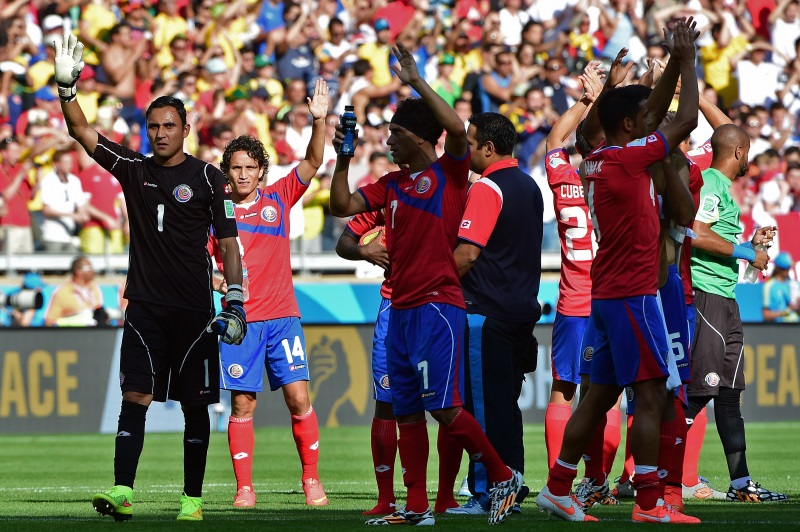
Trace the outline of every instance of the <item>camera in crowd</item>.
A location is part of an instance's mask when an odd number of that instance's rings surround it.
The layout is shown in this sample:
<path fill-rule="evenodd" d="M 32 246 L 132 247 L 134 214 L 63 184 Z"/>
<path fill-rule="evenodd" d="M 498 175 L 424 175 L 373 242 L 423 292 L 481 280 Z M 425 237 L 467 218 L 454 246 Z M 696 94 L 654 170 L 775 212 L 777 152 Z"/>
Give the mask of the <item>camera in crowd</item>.
<path fill-rule="evenodd" d="M 39 275 L 35 273 L 28 273 L 24 277 L 20 288 L 8 293 L 0 292 L 0 306 L 7 307 L 18 310 L 27 310 L 32 309 L 37 310 L 43 307 L 44 300 L 41 288 L 45 285 Z"/>

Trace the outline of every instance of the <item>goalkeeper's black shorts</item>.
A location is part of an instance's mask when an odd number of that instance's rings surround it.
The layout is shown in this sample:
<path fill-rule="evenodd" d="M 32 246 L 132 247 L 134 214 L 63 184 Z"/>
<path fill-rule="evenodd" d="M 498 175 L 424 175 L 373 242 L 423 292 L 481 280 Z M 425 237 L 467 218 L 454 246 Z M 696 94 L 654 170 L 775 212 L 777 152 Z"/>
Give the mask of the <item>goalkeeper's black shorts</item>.
<path fill-rule="evenodd" d="M 134 301 L 130 301 L 126 313 L 120 360 L 120 383 L 122 392 L 132 391 L 154 395 L 154 401 L 165 402 L 167 398 L 187 404 L 211 404 L 219 402 L 219 357 L 218 336 L 206 332 L 206 328 L 213 315 L 211 311 L 194 311 Z"/>

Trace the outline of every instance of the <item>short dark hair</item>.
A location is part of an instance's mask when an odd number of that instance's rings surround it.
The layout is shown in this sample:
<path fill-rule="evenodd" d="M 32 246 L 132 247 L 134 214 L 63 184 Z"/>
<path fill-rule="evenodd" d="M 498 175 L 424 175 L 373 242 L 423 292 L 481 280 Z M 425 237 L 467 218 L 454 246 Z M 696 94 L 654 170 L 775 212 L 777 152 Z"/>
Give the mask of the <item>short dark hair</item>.
<path fill-rule="evenodd" d="M 186 111 L 183 101 L 172 96 L 160 96 L 153 101 L 148 108 L 145 115 L 147 120 L 153 110 L 159 108 L 171 107 L 175 108 L 181 120 L 181 125 L 185 126 L 187 122 Z"/>
<path fill-rule="evenodd" d="M 241 135 L 228 143 L 225 147 L 220 164 L 220 168 L 223 173 L 227 174 L 230 169 L 230 160 L 233 153 L 240 151 L 244 151 L 253 159 L 254 159 L 263 170 L 262 175 L 266 174 L 269 166 L 269 156 L 266 151 L 262 142 L 253 136 Z"/>
<path fill-rule="evenodd" d="M 789 171 L 796 170 L 800 170 L 800 162 L 792 161 L 787 164 L 786 171 L 787 175 Z"/>
<path fill-rule="evenodd" d="M 511 155 L 517 140 L 517 132 L 512 122 L 505 116 L 501 114 L 492 112 L 486 112 L 482 113 L 474 114 L 469 118 L 469 123 L 475 127 L 475 137 L 479 148 L 491 141 L 494 147 L 495 151 L 498 155 Z"/>
<path fill-rule="evenodd" d="M 56 151 L 55 151 L 52 157 L 52 162 L 57 162 L 61 160 L 64 156 L 69 156 L 73 154 L 74 152 L 70 149 L 60 149 Z"/>
<path fill-rule="evenodd" d="M 428 104 L 420 98 L 409 98 L 400 101 L 397 105 L 392 122 L 410 131 L 421 138 L 435 145 L 438 140 L 441 136 L 444 130 L 443 126 L 435 119 L 431 110 Z"/>
<path fill-rule="evenodd" d="M 79 255 L 73 259 L 71 263 L 70 270 L 71 274 L 74 275 L 79 271 L 81 263 L 87 262 L 91 265 L 90 259 L 85 255 Z"/>
<path fill-rule="evenodd" d="M 783 155 L 785 157 L 787 157 L 791 155 L 800 155 L 800 147 L 794 146 L 790 146 L 785 149 Z"/>
<path fill-rule="evenodd" d="M 616 131 L 625 118 L 629 118 L 635 120 L 640 110 L 640 103 L 650 95 L 652 89 L 646 86 L 634 84 L 619 88 L 614 89 L 602 95 L 598 103 L 598 118 L 605 132 L 606 136 Z"/>
<path fill-rule="evenodd" d="M 369 162 L 371 163 L 378 159 L 382 158 L 388 160 L 388 155 L 384 152 L 376 150 L 371 153 L 369 157 Z"/>
<path fill-rule="evenodd" d="M 363 76 L 367 72 L 373 69 L 371 64 L 368 60 L 364 59 L 358 59 L 353 65 L 353 72 L 355 76 Z"/>
<path fill-rule="evenodd" d="M 585 124 L 585 119 L 580 122 L 576 130 L 576 136 L 575 147 L 577 152 L 584 158 L 588 156 L 594 148 L 590 146 L 583 133 L 583 129 Z"/>

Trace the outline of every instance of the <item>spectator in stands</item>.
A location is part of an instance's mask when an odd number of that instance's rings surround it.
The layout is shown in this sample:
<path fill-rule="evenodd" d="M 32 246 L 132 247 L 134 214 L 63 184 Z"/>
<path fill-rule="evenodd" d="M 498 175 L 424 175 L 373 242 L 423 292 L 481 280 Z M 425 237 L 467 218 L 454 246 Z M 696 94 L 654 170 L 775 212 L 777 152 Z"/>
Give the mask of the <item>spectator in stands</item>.
<path fill-rule="evenodd" d="M 753 27 L 740 15 L 737 19 L 742 26 L 742 31 L 732 37 L 732 29 L 727 21 L 726 17 L 722 17 L 720 22 L 714 24 L 711 29 L 713 41 L 700 49 L 699 57 L 704 73 L 705 82 L 716 90 L 725 106 L 731 106 L 737 99 L 739 95 L 737 80 L 732 75 L 731 58 L 745 51 L 754 32 Z"/>
<path fill-rule="evenodd" d="M 773 62 L 779 66 L 784 66 L 788 64 L 796 58 L 796 45 L 795 41 L 800 37 L 800 18 L 798 17 L 799 9 L 797 0 L 780 0 L 777 4 L 775 10 L 768 16 L 768 22 L 771 28 L 771 42 L 775 48 L 780 54 L 773 58 Z"/>
<path fill-rule="evenodd" d="M 517 85 L 521 80 L 517 77 L 514 66 L 515 58 L 513 54 L 509 51 L 504 51 L 494 56 L 492 68 L 482 75 L 480 81 L 480 86 L 481 108 L 483 112 L 499 112 L 501 105 L 512 100 L 514 91 Z"/>
<path fill-rule="evenodd" d="M 72 173 L 74 157 L 72 151 L 60 150 L 53 155 L 53 172 L 45 175 L 41 179 L 40 186 L 43 206 L 42 240 L 46 251 L 73 253 L 77 252 L 79 246 L 76 237 L 78 228 L 90 219 L 87 199 L 79 178 Z"/>
<path fill-rule="evenodd" d="M 773 274 L 763 287 L 763 306 L 762 314 L 764 321 L 769 322 L 787 323 L 800 321 L 798 314 L 800 310 L 800 297 L 798 297 L 797 280 L 790 279 L 790 272 L 793 268 L 794 263 L 790 254 L 785 251 L 775 256 Z"/>
<path fill-rule="evenodd" d="M 95 318 L 95 310 L 103 307 L 103 298 L 100 286 L 95 279 L 95 271 L 91 262 L 86 256 L 78 256 L 72 262 L 70 268 L 70 279 L 57 286 L 50 299 L 45 314 L 45 326 L 94 326 L 98 324 Z"/>
<path fill-rule="evenodd" d="M 750 112 L 742 116 L 742 123 L 741 127 L 746 131 L 750 141 L 749 160 L 753 161 L 755 157 L 763 153 L 772 147 L 769 141 L 768 141 L 761 136 L 761 132 L 763 124 L 759 119 L 756 113 Z"/>
<path fill-rule="evenodd" d="M 316 18 L 310 16 L 310 6 L 304 3 L 302 8 L 295 18 L 290 18 L 293 14 L 287 11 L 284 15 L 289 26 L 285 39 L 276 43 L 276 54 L 278 71 L 281 80 L 286 84 L 291 80 L 299 80 L 303 83 L 304 92 L 316 74 L 313 51 L 320 41 L 321 30 L 317 26 Z"/>
<path fill-rule="evenodd" d="M 461 88 L 451 77 L 456 58 L 451 54 L 446 53 L 440 56 L 437 63 L 437 78 L 431 83 L 431 87 L 453 108 L 455 102 L 461 95 Z"/>
<path fill-rule="evenodd" d="M 26 205 L 35 195 L 34 181 L 29 180 L 29 172 L 33 167 L 30 158 L 22 159 L 23 147 L 16 137 L 8 137 L 0 142 L 0 250 L 14 254 L 27 253 L 33 253 L 33 238 L 30 215 Z"/>
<path fill-rule="evenodd" d="M 389 63 L 392 33 L 389 21 L 382 17 L 374 22 L 374 27 L 376 38 L 375 42 L 368 42 L 360 46 L 358 54 L 359 58 L 369 61 L 373 71 L 372 82 L 376 87 L 384 87 L 389 85 L 392 81 L 392 76 L 389 67 Z"/>
<path fill-rule="evenodd" d="M 82 252 L 88 254 L 103 254 L 107 252 L 115 254 L 125 253 L 125 243 L 129 234 L 127 219 L 127 211 L 125 201 L 119 181 L 90 157 L 91 164 L 82 169 L 78 176 L 87 199 L 90 216 L 86 223 L 81 226 L 79 233 Z"/>
<path fill-rule="evenodd" d="M 776 92 L 780 85 L 779 78 L 783 69 L 767 59 L 767 52 L 773 52 L 772 57 L 777 55 L 773 46 L 764 38 L 760 36 L 755 36 L 750 44 L 746 45 L 745 49 L 733 56 L 729 60 L 736 70 L 736 76 L 739 81 L 739 101 L 751 106 L 761 105 L 768 106 L 775 102 L 777 97 Z M 757 84 L 749 81 L 749 80 L 758 80 Z"/>
<path fill-rule="evenodd" d="M 789 188 L 788 197 L 791 203 L 790 212 L 800 212 L 800 162 L 792 162 L 787 163 L 785 174 L 785 180 Z"/>
<path fill-rule="evenodd" d="M 64 20 L 60 15 L 52 14 L 45 17 L 42 22 L 42 39 L 45 55 L 41 60 L 34 63 L 27 71 L 28 88 L 34 92 L 47 85 L 53 74 L 55 51 L 53 40 L 63 32 Z"/>

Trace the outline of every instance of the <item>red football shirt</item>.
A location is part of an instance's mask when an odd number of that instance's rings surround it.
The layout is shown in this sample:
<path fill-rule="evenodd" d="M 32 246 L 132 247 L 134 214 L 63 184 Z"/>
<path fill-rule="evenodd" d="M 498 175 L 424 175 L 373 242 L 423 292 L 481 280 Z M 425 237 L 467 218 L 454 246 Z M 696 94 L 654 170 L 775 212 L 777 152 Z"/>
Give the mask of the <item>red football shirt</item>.
<path fill-rule="evenodd" d="M 295 316 L 300 317 L 292 279 L 289 232 L 290 226 L 290 208 L 301 198 L 308 187 L 308 183 L 302 183 L 294 167 L 288 175 L 259 191 L 254 202 L 235 205 L 235 216 L 238 229 L 243 268 L 246 268 L 246 276 L 248 297 L 244 305 L 248 322 L 262 321 Z M 210 252 L 214 254 L 218 268 L 222 269 L 221 256 L 216 239 L 211 236 Z"/>
<path fill-rule="evenodd" d="M 120 201 L 122 201 L 122 188 L 118 180 L 106 170 L 96 163 L 94 163 L 81 171 L 77 176 L 80 178 L 82 187 L 89 197 L 89 201 L 92 206 L 114 218 L 118 219 L 119 215 L 118 210 Z M 101 221 L 92 219 L 82 227 L 102 226 Z"/>
<path fill-rule="evenodd" d="M 411 174 L 407 169 L 386 174 L 377 182 L 358 189 L 365 199 L 370 211 L 385 208 L 387 249 L 391 263 L 392 303 L 394 308 L 405 309 L 419 306 L 429 302 L 438 302 L 466 308 L 453 252 L 457 244 L 458 231 L 465 205 L 469 171 L 469 153 L 459 160 L 446 153 L 420 173 Z"/>
<path fill-rule="evenodd" d="M 553 199 L 561 250 L 561 272 L 559 286 L 559 297 L 556 309 L 560 314 L 567 316 L 589 316 L 591 307 L 591 265 L 597 246 L 595 241 L 592 222 L 588 206 L 585 201 L 583 187 L 576 169 L 570 164 L 567 152 L 562 147 L 546 153 L 545 166 L 548 183 L 553 193 Z"/>
<path fill-rule="evenodd" d="M 6 202 L 5 213 L 0 219 L 0 224 L 4 226 L 21 227 L 31 227 L 30 214 L 26 203 L 35 196 L 35 190 L 32 186 L 28 177 L 24 177 L 16 193 L 4 199 Z M 23 165 L 21 163 L 12 167 L 0 166 L 0 192 L 11 184 L 20 172 L 27 171 L 23 169 Z"/>
<path fill-rule="evenodd" d="M 713 155 L 713 153 L 710 140 L 707 140 L 706 142 L 696 148 L 685 153 L 686 157 L 700 168 L 701 171 L 710 168 Z"/>
<path fill-rule="evenodd" d="M 585 163 L 586 176 L 589 188 L 589 202 L 598 248 L 591 270 L 592 286 L 592 297 L 596 299 L 618 299 L 641 295 L 656 295 L 658 285 L 660 220 L 658 204 L 651 175 L 648 166 L 665 158 L 668 154 L 668 146 L 662 134 L 657 131 L 649 136 L 632 141 L 623 147 L 609 146 L 597 149 L 590 154 Z"/>
<path fill-rule="evenodd" d="M 360 213 L 353 217 L 346 225 L 346 230 L 359 239 L 367 232 L 377 227 L 385 226 L 385 221 L 381 211 L 372 211 L 370 212 Z M 384 271 L 384 280 L 381 285 L 380 292 L 381 296 L 387 299 L 391 299 L 392 292 L 389 271 Z"/>

